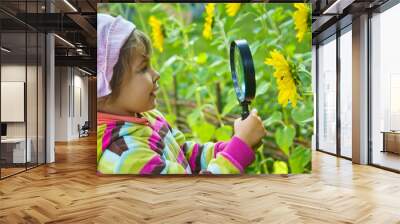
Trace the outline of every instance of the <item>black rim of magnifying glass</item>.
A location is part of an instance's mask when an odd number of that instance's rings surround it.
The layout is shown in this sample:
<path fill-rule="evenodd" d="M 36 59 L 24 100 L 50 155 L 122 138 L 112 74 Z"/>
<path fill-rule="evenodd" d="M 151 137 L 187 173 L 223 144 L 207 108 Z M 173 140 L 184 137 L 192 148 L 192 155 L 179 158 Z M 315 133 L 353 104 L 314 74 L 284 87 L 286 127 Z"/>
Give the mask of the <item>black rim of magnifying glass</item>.
<path fill-rule="evenodd" d="M 236 40 L 231 42 L 230 49 L 230 60 L 231 72 L 234 85 L 238 98 L 241 103 L 246 101 L 250 101 L 254 98 L 256 89 L 255 78 L 254 66 L 252 57 L 250 49 L 248 44 L 246 40 Z M 239 85 L 237 78 L 235 63 L 235 58 L 234 57 L 236 47 L 239 51 L 239 53 L 242 60 L 244 72 L 244 83 L 245 87 L 244 92 Z"/>

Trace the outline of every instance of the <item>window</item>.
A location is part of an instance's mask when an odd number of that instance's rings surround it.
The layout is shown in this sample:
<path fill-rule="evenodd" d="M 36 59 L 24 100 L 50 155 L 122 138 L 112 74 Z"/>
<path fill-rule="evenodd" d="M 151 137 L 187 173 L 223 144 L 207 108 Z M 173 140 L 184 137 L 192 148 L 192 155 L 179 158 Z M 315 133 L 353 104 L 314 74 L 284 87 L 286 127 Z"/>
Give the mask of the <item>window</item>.
<path fill-rule="evenodd" d="M 352 158 L 352 36 L 351 25 L 342 31 L 340 38 L 340 154 L 345 157 Z"/>
<path fill-rule="evenodd" d="M 2 138 L 0 146 L 0 179 L 39 165 L 45 163 L 45 70 L 44 68 L 46 55 L 45 50 L 45 36 L 44 34 L 13 16 L 13 13 L 8 14 L 1 11 L 0 16 L 4 21 L 0 25 L 0 43 L 1 47 L 0 68 L 1 73 L 0 78 L 1 99 L 8 99 L 2 101 L 0 108 L 2 116 L 1 123 L 4 128 L 2 132 Z M 23 13 L 40 13 L 45 2 L 41 1 L 28 2 L 26 1 L 1 1 L 0 6 L 7 10 L 18 8 L 21 13 L 19 16 L 29 15 Z"/>
<path fill-rule="evenodd" d="M 371 131 L 372 150 L 371 154 L 372 164 L 381 166 L 396 170 L 400 170 L 400 102 L 399 98 L 400 94 L 400 64 L 398 58 L 398 52 L 400 52 L 400 46 L 398 41 L 400 38 L 400 32 L 396 28 L 400 19 L 400 5 L 397 5 L 379 14 L 374 14 L 371 20 L 371 46 L 371 97 L 370 101 L 371 107 L 370 115 L 371 123 Z"/>
<path fill-rule="evenodd" d="M 333 36 L 324 43 L 319 45 L 318 52 L 318 108 L 319 106 L 318 115 L 318 149 L 324 151 L 332 153 L 336 153 L 336 40 L 336 36 Z"/>

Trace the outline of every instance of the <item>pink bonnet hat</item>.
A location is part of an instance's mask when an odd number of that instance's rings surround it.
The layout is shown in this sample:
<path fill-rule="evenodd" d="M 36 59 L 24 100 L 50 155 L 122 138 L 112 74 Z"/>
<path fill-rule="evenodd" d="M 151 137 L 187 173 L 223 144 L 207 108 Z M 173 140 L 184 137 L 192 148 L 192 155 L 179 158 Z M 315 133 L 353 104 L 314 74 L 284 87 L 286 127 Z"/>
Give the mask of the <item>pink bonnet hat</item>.
<path fill-rule="evenodd" d="M 122 16 L 115 17 L 105 14 L 100 14 L 100 12 L 97 16 L 97 98 L 101 97 L 111 94 L 111 89 L 109 83 L 112 77 L 113 73 L 113 68 L 117 62 L 119 56 L 120 50 L 130 35 L 135 29 L 135 25 L 121 17 Z"/>

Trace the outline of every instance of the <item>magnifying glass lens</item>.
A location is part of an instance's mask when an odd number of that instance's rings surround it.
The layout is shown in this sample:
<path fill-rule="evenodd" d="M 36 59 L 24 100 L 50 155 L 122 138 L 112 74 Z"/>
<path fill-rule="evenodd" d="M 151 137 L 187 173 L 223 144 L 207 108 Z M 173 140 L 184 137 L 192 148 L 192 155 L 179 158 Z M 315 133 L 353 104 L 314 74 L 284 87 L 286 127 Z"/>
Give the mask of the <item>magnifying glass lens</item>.
<path fill-rule="evenodd" d="M 241 89 L 242 94 L 246 93 L 245 92 L 244 72 L 243 66 L 243 62 L 238 48 L 236 47 L 234 55 L 235 61 L 235 65 L 237 77 L 238 85 Z"/>
<path fill-rule="evenodd" d="M 249 46 L 246 40 L 237 40 L 231 42 L 230 49 L 230 64 L 233 82 L 237 97 L 239 102 L 242 107 L 242 119 L 244 119 L 248 116 L 249 112 L 249 105 L 252 99 L 254 98 L 256 85 L 255 80 L 254 65 Z"/>

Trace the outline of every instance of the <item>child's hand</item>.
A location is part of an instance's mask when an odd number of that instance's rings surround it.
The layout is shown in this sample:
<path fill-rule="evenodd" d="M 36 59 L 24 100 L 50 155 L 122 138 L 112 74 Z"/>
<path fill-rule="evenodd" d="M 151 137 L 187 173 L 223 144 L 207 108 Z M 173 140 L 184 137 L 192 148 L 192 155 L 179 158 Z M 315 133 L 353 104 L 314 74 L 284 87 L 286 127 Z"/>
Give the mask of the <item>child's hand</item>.
<path fill-rule="evenodd" d="M 234 130 L 235 136 L 240 138 L 243 141 L 250 147 L 254 149 L 260 143 L 262 138 L 266 135 L 266 131 L 263 125 L 261 118 L 257 115 L 257 110 L 253 109 L 249 115 L 245 120 L 241 120 L 241 118 L 236 119 L 234 123 Z"/>

